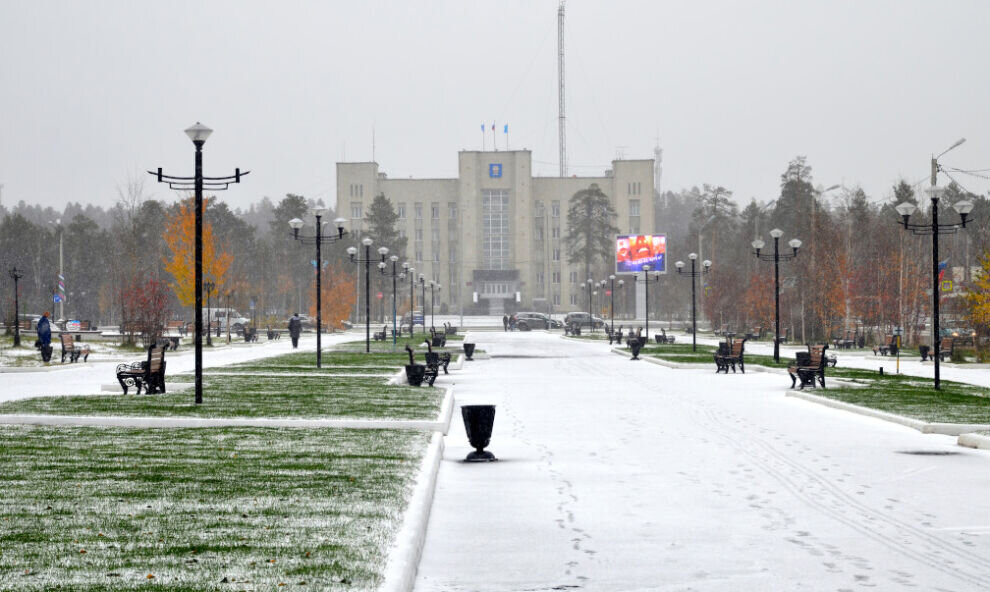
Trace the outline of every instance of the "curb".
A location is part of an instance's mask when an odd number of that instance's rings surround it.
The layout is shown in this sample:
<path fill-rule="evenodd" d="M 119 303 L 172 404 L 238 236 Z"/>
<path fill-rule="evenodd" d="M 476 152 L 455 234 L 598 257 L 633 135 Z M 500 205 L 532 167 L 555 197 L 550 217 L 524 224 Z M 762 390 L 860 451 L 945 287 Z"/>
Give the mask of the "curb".
<path fill-rule="evenodd" d="M 442 432 L 446 431 L 449 424 L 451 411 L 448 409 L 445 414 L 442 407 L 441 414 L 434 420 L 313 419 L 237 418 L 146 417 L 41 415 L 11 414 L 0 415 L 0 424 L 37 425 L 57 425 L 103 427 L 176 428 L 241 427 L 282 428 L 341 428 L 364 429 L 403 429 Z"/>
<path fill-rule="evenodd" d="M 891 422 L 915 429 L 922 433 L 955 436 L 965 435 L 987 440 L 987 447 L 990 447 L 990 438 L 968 433 L 969 432 L 990 430 L 990 425 L 973 424 L 933 423 L 913 419 L 891 413 L 868 408 L 823 397 L 805 392 L 790 389 L 786 395 L 830 407 Z"/>
<path fill-rule="evenodd" d="M 964 434 L 961 434 L 958 439 L 958 444 L 961 446 L 979 449 L 990 449 L 990 436 L 981 435 L 981 434 L 968 433 Z"/>
<path fill-rule="evenodd" d="M 413 589 L 423 548 L 435 491 L 438 471 L 444 448 L 444 439 L 442 434 L 434 433 L 422 462 L 417 481 L 403 520 L 388 559 L 380 592 L 408 592 Z"/>

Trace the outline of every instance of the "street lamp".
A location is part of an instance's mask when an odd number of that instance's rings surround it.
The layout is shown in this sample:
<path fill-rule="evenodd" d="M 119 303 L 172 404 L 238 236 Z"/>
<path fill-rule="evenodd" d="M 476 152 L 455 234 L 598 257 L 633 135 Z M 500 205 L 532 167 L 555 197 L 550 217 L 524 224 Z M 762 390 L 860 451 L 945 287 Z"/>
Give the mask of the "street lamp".
<path fill-rule="evenodd" d="M 206 292 L 207 296 L 207 325 L 206 329 L 207 345 L 212 347 L 212 328 L 210 320 L 211 313 L 210 306 L 210 296 L 216 287 L 215 283 L 211 281 L 208 281 L 203 284 L 203 288 Z"/>
<path fill-rule="evenodd" d="M 698 278 L 710 271 L 712 262 L 709 260 L 702 261 L 702 270 L 696 270 L 696 261 L 699 256 L 695 253 L 690 253 L 688 257 L 691 263 L 691 268 L 690 272 L 683 272 L 684 265 L 684 261 L 677 261 L 675 264 L 678 274 L 691 278 L 692 296 L 692 351 L 696 351 L 697 320 L 696 311 L 696 294 L 694 278 Z"/>
<path fill-rule="evenodd" d="M 651 268 L 650 265 L 643 265 L 643 279 L 636 275 L 630 280 L 634 283 L 643 283 L 645 286 L 645 302 L 646 306 L 645 321 L 645 337 L 647 342 L 649 339 L 649 306 L 650 302 L 649 297 L 649 286 L 651 282 L 658 283 L 660 278 L 660 271 L 655 271 L 652 280 L 650 277 L 649 272 Z"/>
<path fill-rule="evenodd" d="M 418 278 L 421 286 L 421 300 L 423 304 L 424 308 L 423 314 L 424 318 L 423 321 L 423 334 L 425 337 L 425 301 L 426 303 L 425 292 L 426 282 L 424 273 L 420 273 Z"/>
<path fill-rule="evenodd" d="M 58 290 L 56 294 L 57 301 L 59 305 L 59 321 L 64 322 L 65 320 L 64 312 L 65 290 L 65 277 L 64 279 L 63 252 L 64 229 L 61 223 L 61 219 L 57 218 L 56 220 L 48 222 L 55 227 L 59 237 L 59 260 L 58 283 Z"/>
<path fill-rule="evenodd" d="M 792 254 L 780 254 L 779 249 L 779 242 L 784 233 L 781 229 L 775 228 L 769 232 L 774 241 L 774 250 L 773 255 L 761 254 L 761 249 L 765 246 L 765 242 L 760 239 L 753 240 L 751 244 L 758 259 L 764 261 L 773 261 L 774 265 L 775 322 L 774 337 L 774 361 L 779 363 L 780 325 L 779 282 L 779 261 L 787 261 L 796 257 L 802 242 L 796 238 L 791 239 L 788 244 L 792 249 Z"/>
<path fill-rule="evenodd" d="M 370 250 L 373 240 L 369 237 L 365 237 L 361 240 L 365 248 L 365 254 L 364 258 L 357 258 L 356 256 L 358 251 L 356 247 L 348 247 L 347 252 L 352 262 L 365 262 L 366 330 L 366 352 L 370 354 L 370 263 L 379 261 L 379 259 L 372 259 Z M 385 262 L 388 251 L 388 247 L 380 247 L 378 250 L 381 262 Z"/>
<path fill-rule="evenodd" d="M 967 218 L 973 207 L 973 203 L 967 200 L 961 200 L 952 205 L 960 217 L 960 223 L 938 224 L 938 202 L 944 192 L 944 188 L 933 184 L 927 191 L 931 200 L 931 223 L 911 224 L 908 219 L 917 209 L 915 205 L 909 202 L 904 202 L 896 206 L 896 210 L 902 217 L 902 224 L 905 230 L 909 230 L 916 235 L 932 235 L 932 347 L 936 354 L 934 358 L 934 390 L 940 390 L 940 358 L 938 351 L 940 337 L 939 318 L 939 306 L 940 302 L 938 270 L 939 260 L 939 233 L 953 234 L 962 228 L 966 228 Z M 933 168 L 932 179 L 934 183 L 937 166 L 936 161 L 933 157 Z M 960 144 L 965 140 L 960 140 L 956 145 Z"/>
<path fill-rule="evenodd" d="M 435 332 L 435 299 L 434 288 L 437 293 L 441 292 L 442 285 L 432 280 L 430 281 L 431 293 L 431 331 Z"/>
<path fill-rule="evenodd" d="M 610 332 L 614 334 L 614 308 L 615 286 L 615 275 L 609 275 L 610 287 Z M 619 280 L 619 289 L 623 288 L 624 284 L 624 280 Z"/>
<path fill-rule="evenodd" d="M 405 273 L 401 272 L 397 273 L 396 263 L 400 257 L 393 255 L 388 258 L 392 265 L 391 273 L 386 273 L 387 262 L 383 261 L 378 264 L 381 274 L 392 278 L 393 289 L 392 294 L 392 311 L 393 327 L 392 331 L 393 337 L 393 350 L 397 342 L 396 297 L 397 286 L 396 285 L 397 279 L 405 280 Z M 408 268 L 408 263 L 404 263 L 404 267 Z"/>
<path fill-rule="evenodd" d="M 592 301 L 592 287 L 595 283 L 593 279 L 588 278 L 586 287 L 588 295 L 589 327 L 590 332 L 594 332 L 594 319 Z"/>
<path fill-rule="evenodd" d="M 409 280 L 410 290 L 410 337 L 413 335 L 414 327 L 414 310 L 415 306 L 414 291 L 416 280 L 415 267 L 409 266 L 408 262 L 404 262 L 403 267 Z"/>
<path fill-rule="evenodd" d="M 324 235 L 323 228 L 326 223 L 322 221 L 322 217 L 328 213 L 328 209 L 324 207 L 314 207 L 311 211 L 315 218 L 314 234 L 303 236 L 299 234 L 304 225 L 304 221 L 298 218 L 291 219 L 288 223 L 292 230 L 293 239 L 303 244 L 315 244 L 316 252 L 316 282 L 315 286 L 316 294 L 316 312 L 317 348 L 316 362 L 317 368 L 321 368 L 322 356 L 322 293 L 321 286 L 322 258 L 321 247 L 324 242 L 335 242 L 343 239 L 346 233 L 344 228 L 345 218 L 335 218 L 336 234 Z"/>
<path fill-rule="evenodd" d="M 20 325 L 19 314 L 19 297 L 18 282 L 24 275 L 14 266 L 12 269 L 8 270 L 8 274 L 14 280 L 15 293 L 14 340 L 13 347 L 19 347 L 21 343 L 19 329 Z"/>
<path fill-rule="evenodd" d="M 184 177 L 164 175 L 161 166 L 156 172 L 148 171 L 148 173 L 156 176 L 158 182 L 167 182 L 171 190 L 186 191 L 193 190 L 195 206 L 195 270 L 194 275 L 195 315 L 195 404 L 202 404 L 202 300 L 203 278 L 203 190 L 222 191 L 228 189 L 231 183 L 239 183 L 242 176 L 247 175 L 250 171 L 241 172 L 237 167 L 234 175 L 222 177 L 203 177 L 202 148 L 213 130 L 198 122 L 184 131 L 195 146 L 195 172 L 193 177 Z"/>

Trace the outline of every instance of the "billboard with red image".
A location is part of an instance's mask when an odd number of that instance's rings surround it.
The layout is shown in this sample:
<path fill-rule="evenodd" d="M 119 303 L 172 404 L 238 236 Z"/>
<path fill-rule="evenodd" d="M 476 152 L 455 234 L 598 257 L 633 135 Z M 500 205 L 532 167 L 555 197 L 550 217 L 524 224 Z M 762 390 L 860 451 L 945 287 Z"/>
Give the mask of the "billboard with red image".
<path fill-rule="evenodd" d="M 616 273 L 638 273 L 644 271 L 644 266 L 649 265 L 649 271 L 666 272 L 666 237 L 662 234 L 653 234 L 649 235 L 618 235 L 616 239 Z"/>

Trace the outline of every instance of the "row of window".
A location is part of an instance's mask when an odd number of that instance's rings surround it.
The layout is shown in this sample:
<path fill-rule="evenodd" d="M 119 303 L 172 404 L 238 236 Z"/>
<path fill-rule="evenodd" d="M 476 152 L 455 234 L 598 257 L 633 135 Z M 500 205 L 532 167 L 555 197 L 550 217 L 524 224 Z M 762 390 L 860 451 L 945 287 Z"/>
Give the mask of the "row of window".
<path fill-rule="evenodd" d="M 439 202 L 432 202 L 430 206 L 431 208 L 431 219 L 436 220 L 440 220 L 441 208 Z M 448 218 L 452 220 L 456 220 L 458 215 L 458 208 L 456 202 L 448 202 Z M 403 220 L 407 218 L 407 210 L 405 202 L 399 202 L 396 207 L 397 214 L 399 219 Z M 415 219 L 423 219 L 423 202 L 414 202 Z"/>
<path fill-rule="evenodd" d="M 628 182 L 627 185 L 627 195 L 642 195 L 642 186 L 641 182 Z"/>
<path fill-rule="evenodd" d="M 350 184 L 350 197 L 363 197 L 363 184 Z"/>

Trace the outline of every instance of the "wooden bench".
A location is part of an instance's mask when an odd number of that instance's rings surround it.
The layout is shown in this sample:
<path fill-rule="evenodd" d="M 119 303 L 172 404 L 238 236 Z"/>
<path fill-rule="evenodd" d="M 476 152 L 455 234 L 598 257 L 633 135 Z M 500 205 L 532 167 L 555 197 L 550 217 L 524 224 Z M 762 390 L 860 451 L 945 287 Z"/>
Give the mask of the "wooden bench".
<path fill-rule="evenodd" d="M 448 370 L 448 366 L 451 360 L 451 354 L 448 352 L 433 352 L 431 343 L 427 342 L 426 344 L 428 349 L 426 356 L 426 364 L 429 369 L 432 366 L 442 367 L 444 374 L 449 374 Z"/>
<path fill-rule="evenodd" d="M 946 356 L 951 360 L 954 349 L 955 339 L 952 337 L 943 337 L 940 341 L 938 350 L 936 353 L 939 357 L 940 361 L 945 361 Z"/>
<path fill-rule="evenodd" d="M 837 349 L 852 349 L 856 344 L 855 332 L 850 331 L 846 331 L 842 337 L 835 337 L 833 340 L 833 346 Z"/>
<path fill-rule="evenodd" d="M 813 346 L 809 345 L 809 352 L 797 352 L 795 362 L 787 368 L 792 381 L 792 389 L 799 378 L 801 382 L 801 389 L 808 385 L 817 387 L 816 381 L 825 389 L 825 371 L 829 361 L 825 352 L 828 348 L 827 344 Z"/>
<path fill-rule="evenodd" d="M 82 356 L 85 363 L 90 353 L 90 349 L 88 345 L 76 345 L 74 337 L 71 333 L 60 333 L 61 351 L 61 362 L 65 363 L 66 357 L 68 356 L 70 363 L 74 363 Z"/>
<path fill-rule="evenodd" d="M 886 336 L 884 343 L 873 347 L 873 351 L 875 356 L 879 353 L 880 355 L 885 356 L 889 355 L 896 356 L 898 352 L 897 341 L 897 336 Z"/>
<path fill-rule="evenodd" d="M 386 341 L 386 336 L 387 326 L 383 326 L 382 330 L 379 332 L 374 332 L 373 337 L 374 341 Z"/>
<path fill-rule="evenodd" d="M 178 319 L 177 321 L 168 321 L 166 325 L 166 329 L 170 331 L 175 331 L 181 336 L 185 336 L 187 333 L 187 323 Z"/>
<path fill-rule="evenodd" d="M 277 329 L 273 329 L 272 327 L 268 326 L 266 329 L 266 336 L 269 341 L 275 340 L 279 340 L 281 335 L 281 331 Z"/>
<path fill-rule="evenodd" d="M 155 345 L 148 348 L 148 360 L 118 365 L 116 369 L 116 375 L 125 395 L 128 394 L 129 387 L 136 386 L 138 395 L 143 388 L 147 394 L 158 393 L 165 393 L 165 348 L 159 345 Z"/>
<path fill-rule="evenodd" d="M 752 327 L 750 332 L 746 334 L 746 339 L 758 340 L 762 337 L 763 333 L 763 328 L 758 326 L 756 327 Z"/>
<path fill-rule="evenodd" d="M 723 372 L 723 370 L 727 375 L 730 365 L 734 374 L 736 370 L 737 363 L 741 373 L 745 373 L 744 362 L 744 345 L 747 338 L 742 339 L 729 342 L 722 342 L 726 345 L 714 354 L 714 360 L 717 366 L 716 373 Z"/>

